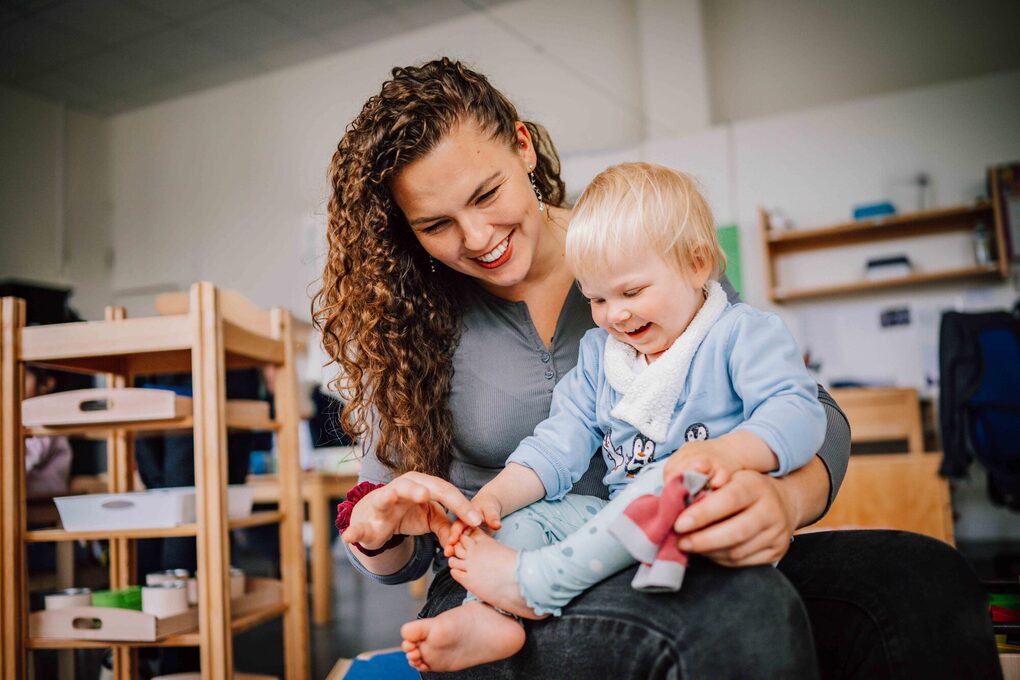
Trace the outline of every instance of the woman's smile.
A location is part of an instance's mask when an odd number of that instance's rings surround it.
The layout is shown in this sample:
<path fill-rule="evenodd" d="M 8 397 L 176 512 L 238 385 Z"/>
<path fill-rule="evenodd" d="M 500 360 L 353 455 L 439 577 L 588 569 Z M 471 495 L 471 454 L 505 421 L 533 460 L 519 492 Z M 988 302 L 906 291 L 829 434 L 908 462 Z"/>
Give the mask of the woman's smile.
<path fill-rule="evenodd" d="M 494 269 L 499 267 L 509 261 L 512 255 L 512 238 L 516 230 L 509 233 L 499 244 L 487 253 L 479 257 L 470 258 L 482 267 L 488 269 Z"/>

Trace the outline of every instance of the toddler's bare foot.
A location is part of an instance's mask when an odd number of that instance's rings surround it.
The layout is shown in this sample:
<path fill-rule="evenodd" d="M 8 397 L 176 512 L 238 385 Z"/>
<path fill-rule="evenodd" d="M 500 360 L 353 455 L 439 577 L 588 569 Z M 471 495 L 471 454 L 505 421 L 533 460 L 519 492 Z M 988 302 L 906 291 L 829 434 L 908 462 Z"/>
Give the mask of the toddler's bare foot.
<path fill-rule="evenodd" d="M 464 605 L 451 609 L 433 618 L 421 619 L 404 624 L 401 629 L 403 640 L 402 647 L 411 666 L 420 672 L 436 672 L 455 671 L 507 658 L 519 651 L 525 642 L 525 631 L 520 623 L 480 602 L 470 602 Z"/>
<path fill-rule="evenodd" d="M 467 590 L 483 601 L 524 618 L 538 620 L 546 617 L 537 615 L 526 603 L 520 592 L 516 577 L 516 563 L 517 551 L 502 544 L 482 531 L 475 530 L 463 534 L 455 548 L 455 556 L 450 558 L 451 576 Z"/>

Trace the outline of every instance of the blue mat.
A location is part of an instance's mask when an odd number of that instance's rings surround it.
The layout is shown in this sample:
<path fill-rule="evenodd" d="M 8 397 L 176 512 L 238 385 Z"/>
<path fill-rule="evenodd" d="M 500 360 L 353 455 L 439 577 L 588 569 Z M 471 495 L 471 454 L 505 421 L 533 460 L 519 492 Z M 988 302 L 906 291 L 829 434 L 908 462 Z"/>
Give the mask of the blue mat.
<path fill-rule="evenodd" d="M 346 674 L 343 676 L 344 680 L 375 680 L 379 679 L 394 680 L 420 680 L 420 674 L 408 664 L 404 651 L 397 650 L 388 652 L 363 654 L 353 660 L 351 665 Z"/>

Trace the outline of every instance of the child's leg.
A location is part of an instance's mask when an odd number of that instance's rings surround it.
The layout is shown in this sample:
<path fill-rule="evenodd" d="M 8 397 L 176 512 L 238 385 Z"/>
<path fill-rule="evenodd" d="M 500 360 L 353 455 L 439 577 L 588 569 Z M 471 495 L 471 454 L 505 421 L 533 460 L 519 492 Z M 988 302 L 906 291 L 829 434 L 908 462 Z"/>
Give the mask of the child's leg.
<path fill-rule="evenodd" d="M 487 604 L 474 600 L 448 610 L 433 618 L 419 619 L 405 624 L 401 627 L 402 647 L 410 664 L 421 672 L 436 672 L 455 671 L 507 658 L 518 652 L 525 643 L 524 626 L 514 618 L 498 612 Z"/>
<path fill-rule="evenodd" d="M 556 544 L 578 530 L 599 513 L 607 501 L 589 496 L 569 495 L 558 501 L 540 501 L 505 518 L 501 529 L 494 539 L 481 532 L 474 532 L 461 538 L 454 557 L 450 559 L 451 576 L 481 600 L 523 618 L 544 619 L 548 612 L 534 611 L 522 597 L 518 585 L 516 561 L 521 547 L 525 550 Z M 507 546 L 500 540 L 521 530 L 538 537 L 529 542 L 516 540 Z"/>
<path fill-rule="evenodd" d="M 649 466 L 619 493 L 592 520 L 557 544 L 522 552 L 517 559 L 517 573 L 521 594 L 528 605 L 535 613 L 559 615 L 569 601 L 592 586 L 637 562 L 608 528 L 636 500 L 647 494 L 659 495 L 662 491 L 662 472 L 664 461 Z"/>
<path fill-rule="evenodd" d="M 501 544 L 516 551 L 531 550 L 551 545 L 565 538 L 586 522 L 605 505 L 606 501 L 596 497 L 575 495 L 569 495 L 563 499 L 556 501 L 538 501 L 503 518 L 501 528 L 493 534 L 493 538 Z M 469 590 L 465 599 L 465 603 L 479 599 Z"/>
<path fill-rule="evenodd" d="M 559 615 L 563 606 L 592 585 L 635 563 L 635 559 L 609 531 L 609 526 L 638 498 L 648 494 L 659 495 L 662 490 L 662 462 L 647 467 L 632 483 L 597 513 L 591 513 L 589 521 L 560 542 L 537 549 L 525 550 L 515 556 L 485 536 L 475 536 L 463 552 L 466 565 L 466 575 L 457 579 L 486 601 L 512 611 L 522 602 L 534 613 Z M 508 560 L 514 558 L 512 585 L 519 595 L 512 599 L 507 585 Z"/>
<path fill-rule="evenodd" d="M 524 644 L 524 630 L 521 622 L 481 602 L 469 591 L 463 605 L 447 611 L 434 618 L 417 620 L 404 625 L 400 631 L 404 640 L 402 646 L 412 666 L 422 672 L 458 670 L 506 658 L 516 653 Z M 503 519 L 503 526 L 494 537 L 513 552 L 545 546 L 563 538 L 580 525 L 605 503 L 601 499 L 571 496 L 569 501 L 561 506 L 562 501 L 540 503 L 515 512 Z"/>

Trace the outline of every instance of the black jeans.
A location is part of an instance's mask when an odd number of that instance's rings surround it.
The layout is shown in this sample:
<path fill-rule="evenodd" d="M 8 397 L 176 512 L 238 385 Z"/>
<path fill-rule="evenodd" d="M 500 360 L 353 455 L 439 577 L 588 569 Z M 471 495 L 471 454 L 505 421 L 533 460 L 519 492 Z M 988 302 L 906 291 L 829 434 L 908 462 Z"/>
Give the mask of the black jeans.
<path fill-rule="evenodd" d="M 727 569 L 695 555 L 680 593 L 651 595 L 634 591 L 629 584 L 636 568 L 625 570 L 578 597 L 559 618 L 527 623 L 527 644 L 514 658 L 452 674 L 425 674 L 437 678 L 660 678 L 674 680 L 708 678 L 1001 678 L 986 605 L 975 575 L 956 551 L 935 540 L 903 532 L 857 531 L 810 534 L 798 537 L 777 570 L 770 567 Z M 465 591 L 443 571 L 437 575 L 420 616 L 433 616 L 461 603 Z"/>

